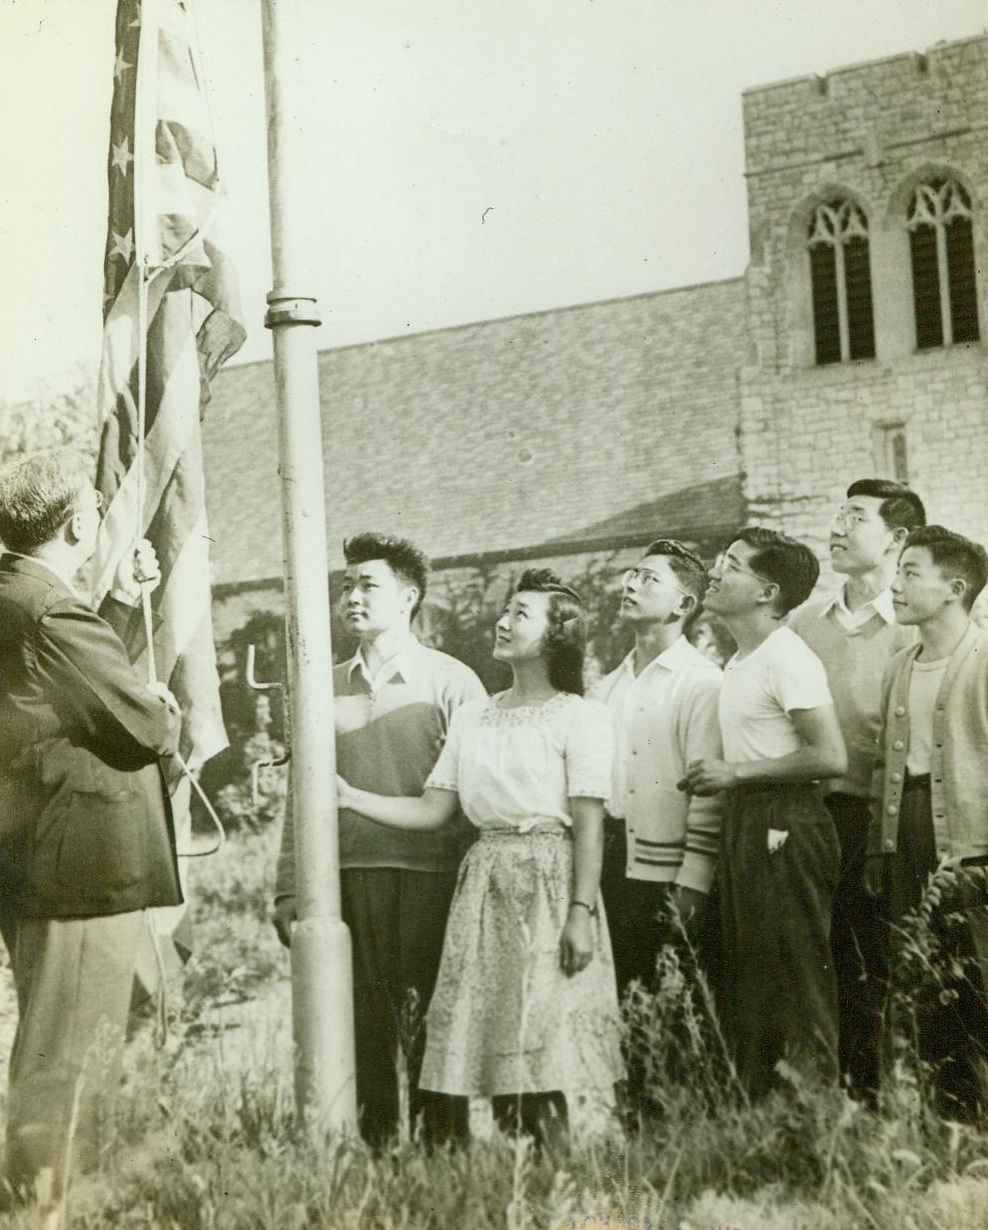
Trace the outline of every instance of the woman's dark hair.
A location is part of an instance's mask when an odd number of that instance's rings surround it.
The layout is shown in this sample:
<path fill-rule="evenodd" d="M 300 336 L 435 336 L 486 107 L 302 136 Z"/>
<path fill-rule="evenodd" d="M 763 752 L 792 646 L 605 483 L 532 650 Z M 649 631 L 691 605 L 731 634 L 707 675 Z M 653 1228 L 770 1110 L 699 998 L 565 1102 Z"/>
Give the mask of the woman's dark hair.
<path fill-rule="evenodd" d="M 550 684 L 557 690 L 583 696 L 584 690 L 583 670 L 586 640 L 585 618 L 580 597 L 573 589 L 563 583 L 550 568 L 525 569 L 515 586 L 514 593 L 530 592 L 549 594 L 548 626 L 545 638 L 545 654 Z"/>

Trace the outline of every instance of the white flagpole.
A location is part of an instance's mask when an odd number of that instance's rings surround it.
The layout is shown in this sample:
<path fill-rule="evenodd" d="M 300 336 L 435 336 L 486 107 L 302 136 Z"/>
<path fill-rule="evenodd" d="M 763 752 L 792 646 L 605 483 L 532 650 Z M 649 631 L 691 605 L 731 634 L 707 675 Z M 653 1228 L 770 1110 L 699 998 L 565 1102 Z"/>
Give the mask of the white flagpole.
<path fill-rule="evenodd" d="M 304 291 L 309 277 L 306 257 L 313 241 L 306 224 L 313 214 L 305 195 L 307 158 L 302 119 L 310 112 L 298 64 L 308 36 L 302 23 L 306 7 L 295 0 L 262 0 L 271 233 L 274 277 L 266 321 L 273 334 L 281 467 L 291 759 L 289 766 L 294 819 L 297 922 L 293 926 L 291 951 L 297 1106 L 301 1116 L 321 1129 L 348 1129 L 356 1124 L 351 954 L 350 936 L 341 916 L 330 627 L 323 460 L 314 326 L 320 323 L 315 298 Z"/>

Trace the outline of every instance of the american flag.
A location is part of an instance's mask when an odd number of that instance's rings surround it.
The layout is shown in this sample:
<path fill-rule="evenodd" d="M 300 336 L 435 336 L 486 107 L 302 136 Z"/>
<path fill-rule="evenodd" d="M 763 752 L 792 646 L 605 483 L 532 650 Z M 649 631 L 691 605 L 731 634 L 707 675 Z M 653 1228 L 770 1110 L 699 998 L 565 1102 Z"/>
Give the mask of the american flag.
<path fill-rule="evenodd" d="M 181 755 L 193 770 L 226 746 L 212 636 L 208 548 L 200 433 L 200 411 L 208 399 L 210 378 L 244 341 L 233 269 L 213 239 L 219 184 L 211 122 L 196 43 L 191 0 L 118 0 L 109 158 L 109 216 L 104 269 L 104 341 L 99 383 L 101 439 L 97 478 L 106 509 L 95 559 L 94 581 L 97 601 L 109 590 L 119 558 L 143 535 L 156 547 L 163 580 L 153 594 L 156 676 L 168 684 L 184 711 Z"/>

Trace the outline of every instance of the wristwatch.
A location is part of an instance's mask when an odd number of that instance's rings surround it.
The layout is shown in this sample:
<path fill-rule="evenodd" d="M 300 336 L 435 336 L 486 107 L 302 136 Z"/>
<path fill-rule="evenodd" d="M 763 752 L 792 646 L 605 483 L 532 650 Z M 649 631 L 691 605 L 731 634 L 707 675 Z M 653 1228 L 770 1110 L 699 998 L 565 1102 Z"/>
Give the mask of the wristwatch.
<path fill-rule="evenodd" d="M 596 917 L 598 913 L 598 909 L 596 905 L 592 905 L 580 900 L 575 899 L 570 901 L 570 908 L 576 907 L 580 907 L 586 910 L 591 918 Z"/>

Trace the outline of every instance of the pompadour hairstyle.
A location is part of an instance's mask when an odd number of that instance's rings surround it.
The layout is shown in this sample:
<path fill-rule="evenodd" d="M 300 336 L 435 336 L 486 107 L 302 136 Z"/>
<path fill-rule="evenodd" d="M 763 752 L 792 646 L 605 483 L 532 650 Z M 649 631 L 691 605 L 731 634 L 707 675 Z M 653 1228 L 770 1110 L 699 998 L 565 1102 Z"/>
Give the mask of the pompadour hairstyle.
<path fill-rule="evenodd" d="M 707 591 L 709 580 L 707 568 L 701 557 L 677 540 L 659 538 L 652 541 L 645 549 L 643 557 L 651 555 L 666 557 L 671 570 L 687 592 L 696 598 L 696 605 L 698 609 Z"/>
<path fill-rule="evenodd" d="M 364 532 L 344 541 L 344 555 L 347 566 L 375 560 L 384 560 L 399 579 L 417 589 L 418 599 L 410 612 L 413 620 L 421 608 L 427 590 L 429 570 L 429 562 L 424 553 L 410 541 L 401 537 L 371 532 Z"/>
<path fill-rule="evenodd" d="M 750 570 L 778 586 L 778 613 L 783 616 L 804 602 L 810 596 L 819 576 L 819 564 L 812 550 L 804 544 L 780 532 L 764 527 L 744 527 L 735 536 L 735 540 L 744 542 L 756 551 L 749 561 Z"/>
<path fill-rule="evenodd" d="M 881 499 L 879 514 L 889 529 L 904 528 L 908 531 L 924 526 L 926 522 L 925 508 L 919 496 L 904 484 L 889 479 L 865 478 L 854 482 L 847 488 L 846 497 L 862 496 Z"/>
<path fill-rule="evenodd" d="M 966 582 L 966 589 L 963 600 L 965 610 L 970 611 L 974 602 L 988 582 L 988 554 L 981 545 L 938 525 L 931 525 L 915 529 L 906 539 L 905 548 L 922 547 L 928 551 L 935 565 L 946 579 L 958 577 Z"/>
<path fill-rule="evenodd" d="M 0 473 L 0 538 L 9 550 L 28 556 L 55 537 L 60 528 L 73 513 L 81 490 L 91 479 L 90 464 L 84 456 L 69 448 L 57 448 L 19 458 L 7 464 Z"/>

